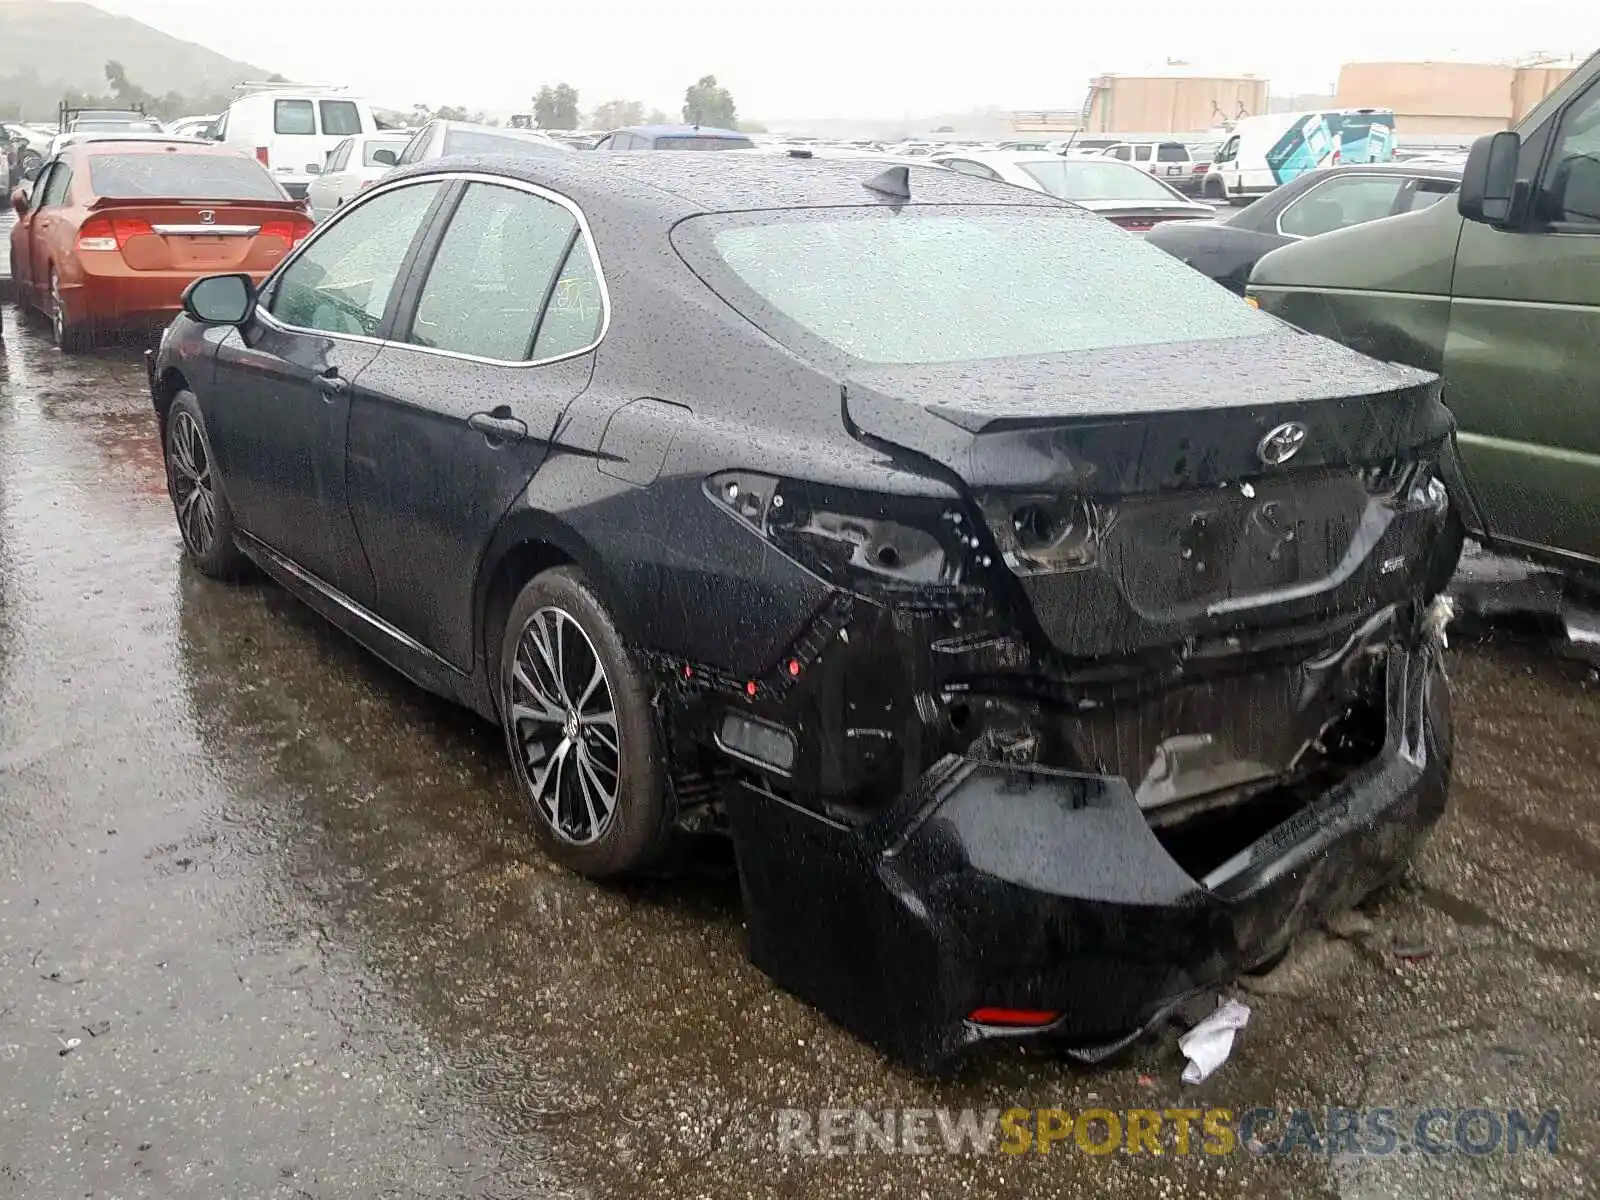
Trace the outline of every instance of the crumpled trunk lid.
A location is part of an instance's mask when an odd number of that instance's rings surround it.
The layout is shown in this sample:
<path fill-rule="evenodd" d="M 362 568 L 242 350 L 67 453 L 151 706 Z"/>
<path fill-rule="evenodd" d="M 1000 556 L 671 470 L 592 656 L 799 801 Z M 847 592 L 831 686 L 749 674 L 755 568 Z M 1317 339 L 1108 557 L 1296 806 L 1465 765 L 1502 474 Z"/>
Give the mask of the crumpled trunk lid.
<path fill-rule="evenodd" d="M 1413 595 L 1436 527 L 1441 491 L 1422 496 L 1414 464 L 1433 458 L 1452 427 L 1434 375 L 1365 358 L 1325 340 L 1284 329 L 1261 337 L 1139 347 L 993 362 L 863 369 L 845 381 L 845 414 L 857 437 L 931 461 L 958 477 L 971 493 L 1051 645 L 1071 657 L 1101 657 L 1228 631 L 1373 611 Z M 1039 511 L 1065 514 L 1094 533 L 1085 560 L 1062 569 L 1038 566 L 1019 543 Z"/>

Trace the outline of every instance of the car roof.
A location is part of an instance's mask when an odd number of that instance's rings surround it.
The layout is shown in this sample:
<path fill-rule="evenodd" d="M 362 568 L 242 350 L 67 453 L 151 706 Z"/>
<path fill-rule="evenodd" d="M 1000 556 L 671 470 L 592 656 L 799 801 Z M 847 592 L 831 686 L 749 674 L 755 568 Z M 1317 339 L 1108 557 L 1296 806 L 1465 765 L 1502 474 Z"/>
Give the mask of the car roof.
<path fill-rule="evenodd" d="M 616 131 L 649 137 L 696 136 L 738 138 L 748 138 L 747 134 L 722 128 L 698 126 L 684 124 L 672 125 L 644 125 L 623 127 Z"/>
<path fill-rule="evenodd" d="M 895 165 L 850 158 L 799 158 L 769 154 L 659 155 L 599 151 L 573 155 L 528 157 L 458 156 L 407 166 L 385 180 L 467 172 L 504 177 L 546 187 L 573 200 L 586 211 L 627 210 L 641 217 L 649 210 L 669 221 L 704 213 L 804 208 L 872 206 L 893 201 L 863 185 L 887 171 L 907 171 L 911 196 L 905 203 L 1072 207 L 1059 199 L 1000 182 L 977 179 L 929 164 Z"/>
<path fill-rule="evenodd" d="M 1337 174 L 1367 173 L 1413 175 L 1455 180 L 1460 180 L 1464 164 L 1436 163 L 1422 163 L 1401 161 L 1365 164 L 1352 163 L 1326 168 L 1310 173 L 1320 178 Z"/>

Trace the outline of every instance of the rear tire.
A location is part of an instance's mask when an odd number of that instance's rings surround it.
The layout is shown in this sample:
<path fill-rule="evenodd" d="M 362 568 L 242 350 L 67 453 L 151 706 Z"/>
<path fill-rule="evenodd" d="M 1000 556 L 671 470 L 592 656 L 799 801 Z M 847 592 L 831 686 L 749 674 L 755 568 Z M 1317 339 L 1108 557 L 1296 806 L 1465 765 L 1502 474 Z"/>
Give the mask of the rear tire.
<path fill-rule="evenodd" d="M 65 305 L 60 292 L 59 279 L 56 269 L 52 266 L 49 273 L 50 316 L 53 339 L 57 347 L 65 353 L 75 353 L 86 348 L 89 340 L 83 326 L 69 321 Z"/>
<path fill-rule="evenodd" d="M 670 809 L 648 679 L 629 653 L 606 607 L 582 573 L 570 566 L 541 573 L 526 584 L 514 603 L 502 634 L 499 663 L 499 708 L 514 776 L 542 845 L 551 858 L 575 872 L 597 880 L 637 871 L 658 861 L 671 842 Z"/>
<path fill-rule="evenodd" d="M 196 397 L 189 391 L 179 391 L 174 398 L 166 416 L 164 446 L 168 487 L 187 557 L 201 573 L 215 579 L 236 579 L 244 573 L 249 563 L 236 544 L 234 518 L 222 488 Z"/>

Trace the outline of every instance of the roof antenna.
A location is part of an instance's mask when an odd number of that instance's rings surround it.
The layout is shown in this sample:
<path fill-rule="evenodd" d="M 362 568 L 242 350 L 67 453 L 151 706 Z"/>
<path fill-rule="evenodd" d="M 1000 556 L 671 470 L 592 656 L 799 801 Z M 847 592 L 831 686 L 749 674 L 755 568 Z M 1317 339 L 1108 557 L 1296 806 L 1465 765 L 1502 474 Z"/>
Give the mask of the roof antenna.
<path fill-rule="evenodd" d="M 908 200 L 911 196 L 909 185 L 909 167 L 902 165 L 895 165 L 888 168 L 866 181 L 863 186 L 870 190 L 885 196 L 897 199 Z"/>

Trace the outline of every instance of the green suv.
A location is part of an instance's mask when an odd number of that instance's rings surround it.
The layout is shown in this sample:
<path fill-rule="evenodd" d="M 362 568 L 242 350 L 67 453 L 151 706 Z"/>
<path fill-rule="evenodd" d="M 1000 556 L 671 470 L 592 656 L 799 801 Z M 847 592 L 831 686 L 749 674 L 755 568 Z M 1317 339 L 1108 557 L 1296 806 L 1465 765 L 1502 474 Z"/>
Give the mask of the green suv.
<path fill-rule="evenodd" d="M 1514 130 L 1479 138 L 1467 160 L 1457 205 L 1443 204 L 1283 246 L 1259 260 L 1247 292 L 1264 311 L 1373 355 L 1439 372 L 1445 379 L 1444 397 L 1457 419 L 1460 474 L 1454 489 L 1465 530 L 1493 548 L 1567 566 L 1590 581 L 1600 580 L 1600 59 L 1599 53 L 1582 65 Z"/>

